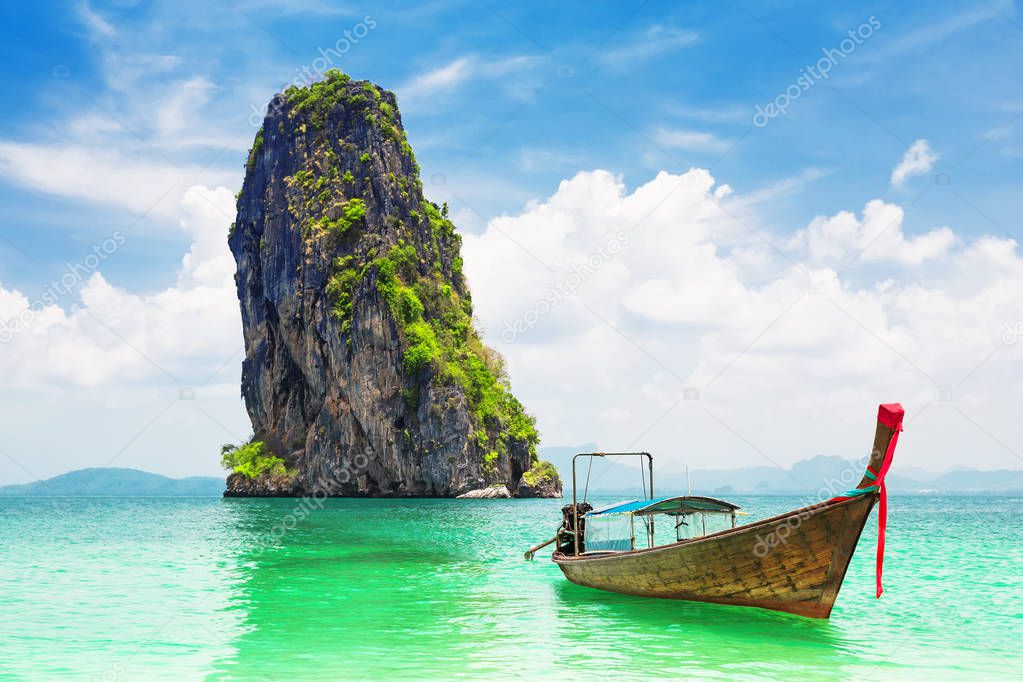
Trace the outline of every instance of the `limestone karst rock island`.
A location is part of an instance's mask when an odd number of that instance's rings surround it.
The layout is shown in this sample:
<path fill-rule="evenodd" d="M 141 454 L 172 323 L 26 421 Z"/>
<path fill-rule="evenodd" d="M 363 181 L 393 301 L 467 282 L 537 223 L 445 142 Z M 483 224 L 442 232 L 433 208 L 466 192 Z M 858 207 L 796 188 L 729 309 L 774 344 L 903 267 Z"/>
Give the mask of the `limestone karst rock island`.
<path fill-rule="evenodd" d="M 445 210 L 424 198 L 417 164 L 403 129 L 394 94 L 333 70 L 321 81 L 304 88 L 292 87 L 274 96 L 251 151 L 228 242 L 237 262 L 236 284 L 242 312 L 245 353 L 241 390 L 254 431 L 252 443 L 224 449 L 224 464 L 232 470 L 225 495 L 452 496 L 503 486 L 511 496 L 558 496 L 562 488 L 555 468 L 536 459 L 538 436 L 533 419 L 511 392 L 501 356 L 485 346 L 473 324 L 471 296 L 462 273 L 461 239 Z"/>

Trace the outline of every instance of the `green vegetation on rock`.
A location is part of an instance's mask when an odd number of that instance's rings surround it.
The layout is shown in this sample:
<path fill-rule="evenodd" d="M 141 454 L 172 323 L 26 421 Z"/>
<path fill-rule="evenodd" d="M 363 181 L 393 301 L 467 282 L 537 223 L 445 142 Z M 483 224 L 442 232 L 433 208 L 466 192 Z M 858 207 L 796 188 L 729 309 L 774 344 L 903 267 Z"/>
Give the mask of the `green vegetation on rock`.
<path fill-rule="evenodd" d="M 509 438 L 526 445 L 533 455 L 539 438 L 534 422 L 511 392 L 503 358 L 483 343 L 472 322 L 472 307 L 470 299 L 461 297 L 441 273 L 435 270 L 424 276 L 416 266 L 420 253 L 412 246 L 399 242 L 385 256 L 375 260 L 377 290 L 392 310 L 406 343 L 403 361 L 406 372 L 414 377 L 429 367 L 434 369 L 433 379 L 442 385 L 460 387 L 466 395 L 474 425 L 497 431 L 498 435 L 491 443 L 483 430 L 480 448 L 488 446 L 498 453 L 507 451 Z M 427 213 L 444 222 L 437 229 L 454 231 L 449 221 L 441 218 L 436 206 L 424 201 Z"/>
<path fill-rule="evenodd" d="M 289 195 L 289 210 L 294 218 L 301 223 L 304 237 L 313 239 L 328 235 L 343 237 L 354 226 L 363 222 L 367 209 L 365 201 L 359 197 L 345 198 L 345 184 L 354 179 L 348 171 L 347 178 L 340 175 L 336 166 L 332 166 L 324 173 L 319 175 L 308 169 L 301 170 L 286 178 L 285 182 L 292 191 Z"/>
<path fill-rule="evenodd" d="M 337 218 L 331 219 L 325 216 L 320 221 L 319 226 L 321 230 L 331 233 L 337 236 L 342 236 L 354 225 L 362 221 L 366 213 L 366 207 L 364 201 L 359 198 L 353 198 L 343 202 L 339 206 L 341 213 Z"/>
<path fill-rule="evenodd" d="M 531 468 L 523 474 L 522 480 L 531 487 L 535 488 L 541 483 L 545 481 L 555 482 L 560 480 L 558 472 L 556 468 L 552 463 L 545 461 L 536 461 Z"/>
<path fill-rule="evenodd" d="M 342 333 L 350 330 L 354 301 L 353 295 L 355 286 L 364 276 L 365 268 L 358 270 L 350 266 L 354 260 L 353 256 L 349 255 L 336 258 L 333 263 L 333 271 L 328 280 L 326 287 L 326 293 L 331 303 L 330 315 L 342 322 Z"/>
<path fill-rule="evenodd" d="M 250 148 L 246 164 L 248 170 L 250 170 L 254 167 L 255 161 L 264 144 L 264 132 L 262 127 L 260 127 L 253 142 L 253 146 Z"/>
<path fill-rule="evenodd" d="M 221 463 L 224 468 L 249 479 L 254 479 L 266 476 L 277 478 L 282 478 L 294 475 L 287 468 L 284 460 L 272 454 L 263 441 L 253 441 L 240 446 L 229 444 L 223 445 L 221 449 Z"/>
<path fill-rule="evenodd" d="M 305 87 L 291 86 L 284 91 L 291 108 L 292 114 L 298 116 L 307 115 L 310 122 L 317 129 L 322 127 L 325 122 L 327 114 L 332 106 L 338 102 L 341 97 L 350 105 L 358 107 L 366 104 L 365 98 L 359 95 L 347 95 L 346 86 L 350 80 L 349 76 L 337 69 L 331 69 L 324 73 L 325 79 L 311 84 Z"/>

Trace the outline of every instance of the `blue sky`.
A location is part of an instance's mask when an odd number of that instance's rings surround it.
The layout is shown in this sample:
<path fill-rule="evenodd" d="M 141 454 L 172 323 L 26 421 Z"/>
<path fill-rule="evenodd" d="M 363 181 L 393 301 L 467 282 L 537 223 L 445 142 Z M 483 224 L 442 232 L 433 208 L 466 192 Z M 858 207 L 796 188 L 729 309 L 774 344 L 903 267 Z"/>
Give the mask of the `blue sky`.
<path fill-rule="evenodd" d="M 594 3 L 391 2 L 361 3 L 250 0 L 77 2 L 6 5 L 0 16 L 0 65 L 5 85 L 0 97 L 0 287 L 31 300 L 111 233 L 124 233 L 124 243 L 98 268 L 104 281 L 137 303 L 201 280 L 181 256 L 222 258 L 197 213 L 226 231 L 232 207 L 189 189 L 237 191 L 260 113 L 273 93 L 322 64 L 321 50 L 344 47 L 328 64 L 397 92 L 405 126 L 420 163 L 428 196 L 449 202 L 460 228 L 484 244 L 492 219 L 522 217 L 579 173 L 605 170 L 620 178 L 625 196 L 664 172 L 680 177 L 692 168 L 709 169 L 718 187 L 727 183 L 744 227 L 774 251 L 794 253 L 811 239 L 798 237 L 817 218 L 860 213 L 871 199 L 901 208 L 899 227 L 906 242 L 948 226 L 961 249 L 988 235 L 1008 241 L 1021 233 L 1023 18 L 1013 1 L 848 3 L 836 7 L 794 2 Z M 107 463 L 111 433 L 125 443 L 160 411 L 164 393 L 208 382 L 223 388 L 210 402 L 140 447 L 128 444 L 124 462 L 177 474 L 215 469 L 214 446 L 248 428 L 236 396 L 238 339 L 218 354 L 219 331 L 178 359 L 157 358 L 159 319 L 142 330 L 122 330 L 113 312 L 102 324 L 149 368 L 118 371 L 117 359 L 82 356 L 73 362 L 112 363 L 92 377 L 27 372 L 19 384 L 28 427 L 5 434 L 15 460 L 36 459 L 38 451 L 69 442 L 40 436 L 42 404 L 67 405 L 51 415 L 85 433 L 81 464 Z M 960 281 L 949 274 L 951 259 L 878 258 L 841 274 L 847 286 L 879 292 L 889 277 L 910 289 L 933 280 L 938 294 Z M 710 338 L 703 322 L 658 319 L 632 306 L 613 319 L 619 327 L 699 346 Z M 788 89 L 811 66 L 866 24 L 872 28 L 777 116 L 758 127 L 753 115 Z M 527 398 L 544 392 L 526 343 L 503 349 Z M 562 444 L 593 440 L 537 397 L 541 429 Z M 64 455 L 41 459 L 37 467 L 0 463 L 0 483 L 69 469 L 80 460 Z M 104 428 L 83 410 L 97 390 L 138 412 Z M 1008 448 L 982 465 L 1018 465 L 1016 435 L 994 434 Z M 665 363 L 688 381 L 701 363 L 659 362 L 640 371 L 645 382 Z M 485 326 L 498 329 L 509 316 L 476 294 Z M 84 286 L 55 302 L 68 315 L 89 305 Z M 770 267 L 738 277 L 751 291 L 780 275 Z M 966 288 L 959 299 L 979 302 L 982 288 Z M 167 465 L 167 453 L 188 451 L 179 467 Z M 877 336 L 907 354 L 886 332 L 898 333 L 895 323 Z M 718 253 L 739 253 L 734 242 L 715 242 Z M 188 442 L 167 444 L 182 429 L 190 431 Z M 893 172 L 904 161 L 909 172 L 893 183 Z M 921 140 L 917 159 L 906 155 Z M 484 292 L 500 288 L 481 280 Z"/>
<path fill-rule="evenodd" d="M 954 166 L 955 187 L 986 215 L 947 192 L 926 197 L 907 217 L 907 232 L 955 221 L 965 231 L 1011 225 L 1020 211 L 1020 141 L 1014 119 L 1023 109 L 1017 68 L 1023 64 L 1023 34 L 1012 3 L 872 3 L 824 12 L 796 3 L 634 3 L 568 4 L 552 12 L 546 3 L 518 3 L 508 8 L 482 2 L 409 3 L 150 2 L 26 4 L 3 14 L 4 139 L 52 144 L 75 138 L 68 121 L 91 116 L 115 129 L 116 148 L 154 162 L 208 163 L 239 180 L 245 148 L 251 143 L 250 107 L 258 107 L 367 16 L 377 25 L 335 62 L 346 71 L 398 91 L 435 71 L 456 65 L 431 91 L 402 102 L 403 116 L 427 179 L 443 173 L 460 196 L 485 217 L 513 211 L 580 168 L 611 168 L 635 184 L 662 168 L 673 172 L 709 164 L 738 191 L 751 192 L 817 169 L 827 174 L 771 210 L 779 229 L 796 229 L 815 215 L 840 209 L 885 185 L 894 160 L 918 137 L 941 149 L 945 166 Z M 4 183 L 2 198 L 10 210 L 5 237 L 38 257 L 59 263 L 77 253 L 68 237 L 86 239 L 132 214 L 118 215 Z M 882 27 L 782 116 L 760 130 L 750 124 L 756 105 L 769 102 L 819 57 L 872 15 Z M 208 82 L 209 93 L 188 124 L 208 126 L 209 144 L 156 143 L 150 103 L 193 77 Z M 160 263 L 152 250 L 177 258 L 154 234 L 154 244 L 135 243 L 139 251 L 110 265 L 133 280 Z M 3 281 L 28 285 L 38 276 L 5 251 Z M 885 191 L 899 201 L 922 191 L 926 178 L 900 192 Z M 668 144 L 672 130 L 699 134 L 688 143 Z M 141 64 L 145 53 L 175 61 L 162 68 Z M 179 137 L 204 137 L 193 129 Z M 63 66 L 67 79 L 52 77 Z"/>

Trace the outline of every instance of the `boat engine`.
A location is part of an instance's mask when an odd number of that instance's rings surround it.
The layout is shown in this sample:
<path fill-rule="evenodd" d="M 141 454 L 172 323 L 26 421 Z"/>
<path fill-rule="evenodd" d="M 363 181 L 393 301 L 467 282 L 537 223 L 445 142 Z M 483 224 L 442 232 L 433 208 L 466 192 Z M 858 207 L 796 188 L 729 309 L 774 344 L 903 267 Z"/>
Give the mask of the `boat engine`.
<path fill-rule="evenodd" d="M 594 508 L 588 502 L 581 502 L 562 506 L 563 522 L 557 533 L 557 551 L 570 555 L 575 554 L 575 545 L 574 538 L 578 533 L 578 548 L 581 554 L 585 549 L 585 522 L 584 515 Z M 579 529 L 575 528 L 575 521 L 578 516 Z"/>

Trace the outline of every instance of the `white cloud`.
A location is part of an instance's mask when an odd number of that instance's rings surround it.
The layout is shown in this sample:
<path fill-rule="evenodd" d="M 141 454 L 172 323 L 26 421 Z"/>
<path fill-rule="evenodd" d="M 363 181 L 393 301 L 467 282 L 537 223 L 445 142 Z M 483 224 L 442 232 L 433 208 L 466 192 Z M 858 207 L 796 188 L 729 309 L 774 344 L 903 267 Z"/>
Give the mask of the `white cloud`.
<path fill-rule="evenodd" d="M 868 202 L 861 217 L 845 212 L 813 220 L 791 244 L 764 227 L 759 235 L 796 259 L 793 264 L 732 219 L 745 198 L 723 192 L 716 203 L 709 198 L 721 189 L 706 170 L 694 169 L 682 175 L 662 174 L 629 192 L 620 178 L 604 171 L 580 173 L 519 215 L 496 218 L 482 234 L 464 236 L 465 266 L 486 338 L 508 357 L 514 387 L 529 409 L 536 413 L 547 444 L 597 441 L 602 449 L 642 448 L 657 452 L 668 469 L 687 461 L 695 466 L 766 464 L 763 454 L 783 464 L 824 452 L 854 457 L 869 445 L 873 412 L 879 402 L 901 400 L 916 420 L 900 447 L 902 460 L 932 469 L 967 464 L 959 458 L 970 442 L 971 466 L 1019 466 L 1019 461 L 963 417 L 964 412 L 1006 443 L 1017 442 L 1021 433 L 1010 406 L 1023 395 L 1023 384 L 1012 368 L 1015 349 L 1001 342 L 1007 323 L 1023 319 L 1023 303 L 1014 292 L 1023 286 L 1023 262 L 1013 241 L 987 237 L 967 242 L 945 226 L 911 239 L 902 233 L 902 208 L 877 200 Z M 841 274 L 833 263 L 844 263 L 873 241 L 856 263 L 890 264 L 882 273 L 864 266 Z M 610 237 L 621 230 L 630 242 L 610 258 L 598 256 Z M 938 387 L 954 386 L 955 407 L 933 401 Z M 701 389 L 700 401 L 681 400 L 685 385 Z M 598 414 L 615 414 L 615 421 L 593 419 Z M 928 270 L 894 268 L 925 263 Z"/>
<path fill-rule="evenodd" d="M 901 232 L 901 208 L 878 200 L 868 202 L 861 216 L 843 212 L 813 220 L 791 244 L 764 228 L 760 236 L 794 254 L 798 264 L 790 263 L 732 219 L 746 199 L 726 190 L 704 169 L 679 175 L 664 172 L 629 192 L 621 178 L 605 171 L 578 173 L 544 201 L 533 201 L 521 214 L 493 219 L 480 235 L 464 234 L 464 256 L 478 314 L 490 342 L 507 355 L 516 392 L 537 416 L 547 444 L 595 441 L 608 450 L 642 447 L 656 452 L 666 471 L 686 461 L 695 466 L 763 464 L 765 455 L 782 464 L 823 452 L 855 457 L 868 444 L 874 403 L 901 399 L 915 420 L 901 446 L 901 460 L 931 469 L 961 464 L 960 452 L 970 451 L 973 466 L 1019 466 L 1017 461 L 962 415 L 968 415 L 1005 443 L 1019 440 L 1018 421 L 1010 408 L 1023 396 L 1011 346 L 1001 343 L 1007 324 L 1023 319 L 1023 262 L 1013 241 L 987 237 L 967 242 L 945 227 L 911 239 Z M 234 393 L 241 339 L 232 260 L 224 239 L 234 200 L 228 188 L 192 187 L 178 199 L 179 223 L 192 242 L 174 285 L 151 293 L 126 290 L 95 272 L 66 301 L 38 306 L 29 329 L 11 337 L 0 356 L 0 369 L 28 404 L 42 391 L 58 391 L 60 400 L 88 411 L 94 390 L 101 405 L 136 402 L 138 392 L 160 384 L 196 385 L 229 360 L 222 387 L 203 389 L 217 407 L 173 407 L 147 437 L 174 438 L 174 428 L 204 428 L 202 448 L 247 435 L 244 413 Z M 930 265 L 925 278 L 911 268 L 870 278 L 870 268 L 840 275 L 831 261 L 843 262 L 870 240 L 876 243 L 859 260 Z M 0 286 L 0 319 L 16 318 L 32 303 L 25 293 Z M 131 450 L 118 463 L 170 470 L 145 455 L 162 447 L 157 441 Z M 130 429 L 140 428 L 164 407 L 167 395 L 146 398 L 146 410 L 135 410 Z M 510 341 L 506 325 L 528 311 L 537 312 L 532 329 Z M 955 408 L 933 402 L 938 386 L 955 386 Z M 108 454 L 49 468 L 107 462 Z M 680 399 L 686 386 L 700 388 L 699 401 Z M 810 282 L 824 282 L 825 290 L 811 293 Z"/>
<path fill-rule="evenodd" d="M 905 152 L 899 164 L 893 169 L 890 180 L 892 185 L 900 188 L 909 177 L 925 173 L 931 170 L 940 156 L 932 150 L 927 140 L 919 138 Z"/>
<path fill-rule="evenodd" d="M 958 33 L 971 29 L 978 24 L 1004 17 L 1003 11 L 995 5 L 1000 4 L 1005 9 L 1011 11 L 1011 0 L 986 2 L 981 6 L 968 8 L 961 12 L 952 14 L 929 23 L 921 23 L 914 30 L 895 32 L 884 32 L 881 44 L 872 46 L 871 50 L 865 52 L 862 58 L 866 60 L 883 63 L 912 52 L 919 52 L 946 41 Z"/>
<path fill-rule="evenodd" d="M 251 429 L 238 393 L 239 367 L 243 356 L 240 316 L 233 280 L 234 263 L 225 241 L 235 199 L 228 188 L 191 187 L 174 201 L 180 225 L 192 242 L 174 284 L 155 291 L 129 290 L 102 275 L 105 259 L 90 273 L 88 255 L 74 260 L 76 278 L 69 269 L 41 291 L 28 294 L 0 284 L 0 369 L 8 389 L 0 399 L 0 407 L 6 416 L 0 478 L 4 483 L 33 480 L 88 466 L 130 466 L 173 476 L 218 475 L 218 444 L 246 439 Z M 123 258 L 113 238 L 99 246 L 110 260 Z"/>
<path fill-rule="evenodd" d="M 853 255 L 865 261 L 891 261 L 907 265 L 920 265 L 926 261 L 944 257 L 955 244 L 956 237 L 949 227 L 941 227 L 924 234 L 907 239 L 902 230 L 904 211 L 900 206 L 873 199 L 865 205 L 861 219 L 848 210 L 829 217 L 817 216 L 806 229 L 798 231 L 790 242 L 793 246 L 805 249 L 811 263 L 841 265 Z"/>
<path fill-rule="evenodd" d="M 208 100 L 215 87 L 209 80 L 202 76 L 194 76 L 184 81 L 168 85 L 169 94 L 158 106 L 156 117 L 157 127 L 161 135 L 177 135 L 189 125 Z"/>
<path fill-rule="evenodd" d="M 142 141 L 169 157 L 179 158 L 193 147 L 207 147 L 218 151 L 244 151 L 251 143 L 256 129 L 245 122 L 251 112 L 250 106 L 238 106 L 239 100 L 262 112 L 272 91 L 267 89 L 265 71 L 257 81 L 235 71 L 224 73 L 220 83 L 210 72 L 224 72 L 224 62 L 205 45 L 201 52 L 192 51 L 180 42 L 168 42 L 168 30 L 157 28 L 167 22 L 141 23 L 129 11 L 121 20 L 125 25 L 116 32 L 117 39 L 102 40 L 105 28 L 97 27 L 94 41 L 104 88 L 72 89 L 65 114 L 67 121 L 55 129 L 69 131 L 72 137 L 62 142 L 106 150 L 115 149 L 127 150 Z M 237 15 L 237 7 L 211 7 L 202 19 L 223 25 L 221 13 Z M 232 35 L 221 41 L 220 50 L 231 51 Z M 289 80 L 287 71 L 281 71 L 281 82 Z M 84 2 L 79 11 L 92 11 Z M 167 18 L 173 24 L 179 17 Z"/>
<path fill-rule="evenodd" d="M 832 169 L 811 167 L 802 171 L 797 175 L 784 178 L 766 187 L 754 191 L 742 197 L 742 202 L 747 205 L 757 204 L 767 201 L 776 200 L 782 197 L 799 193 L 808 185 L 833 173 Z"/>
<path fill-rule="evenodd" d="M 665 109 L 670 114 L 684 118 L 692 119 L 716 124 L 721 123 L 741 124 L 747 122 L 749 118 L 748 110 L 727 104 L 711 107 L 696 107 L 680 103 L 666 105 Z"/>
<path fill-rule="evenodd" d="M 212 190 L 199 186 L 187 189 L 178 207 L 182 217 L 181 223 L 192 239 L 191 249 L 184 258 L 177 285 L 152 293 L 135 293 L 111 284 L 100 271 L 103 264 L 129 237 L 116 232 L 102 252 L 107 255 L 92 268 L 86 256 L 75 263 L 75 278 L 46 288 L 45 293 L 33 301 L 21 292 L 0 286 L 0 318 L 3 322 L 4 353 L 0 356 L 0 367 L 9 384 L 31 389 L 48 383 L 90 387 L 136 381 L 166 376 L 182 378 L 204 368 L 210 372 L 237 350 L 241 342 L 240 319 L 233 280 L 234 264 L 225 242 L 234 200 L 231 192 L 222 186 Z"/>
<path fill-rule="evenodd" d="M 624 68 L 637 62 L 646 60 L 685 47 L 695 44 L 699 39 L 698 32 L 657 24 L 649 27 L 642 32 L 626 39 L 619 45 L 603 50 L 600 56 L 601 60 L 611 65 Z"/>
<path fill-rule="evenodd" d="M 137 51 L 118 50 L 115 46 L 104 43 L 101 47 L 103 73 L 107 87 L 113 91 L 128 95 L 138 92 L 146 86 L 162 89 L 164 80 L 167 75 L 184 66 L 184 60 L 175 55 Z M 151 104 L 147 91 L 145 104 Z"/>
<path fill-rule="evenodd" d="M 526 56 L 516 56 L 493 60 L 487 60 L 476 55 L 464 55 L 454 59 L 446 64 L 416 76 L 396 89 L 401 103 L 405 104 L 423 100 L 429 97 L 438 97 L 452 92 L 471 80 L 493 80 L 517 71 L 528 69 L 538 63 L 538 58 Z"/>
<path fill-rule="evenodd" d="M 580 155 L 551 149 L 544 147 L 522 147 L 517 152 L 517 163 L 520 169 L 529 173 L 555 168 L 578 167 L 580 160 Z"/>
<path fill-rule="evenodd" d="M 227 246 L 227 227 L 235 218 L 235 200 L 233 195 L 225 186 L 211 190 L 198 185 L 189 189 L 181 199 L 183 214 L 180 224 L 191 240 L 190 250 L 183 258 L 179 278 L 179 287 L 200 286 L 227 288 L 234 292 L 233 275 L 235 271 L 235 262 Z"/>
<path fill-rule="evenodd" d="M 462 56 L 441 67 L 429 71 L 416 77 L 397 90 L 403 100 L 413 99 L 424 96 L 439 90 L 449 90 L 469 79 L 473 72 L 472 60 L 467 56 Z"/>
<path fill-rule="evenodd" d="M 731 142 L 720 138 L 711 133 L 681 129 L 661 128 L 657 129 L 653 136 L 655 141 L 659 144 L 667 147 L 692 151 L 698 151 L 721 152 L 727 150 Z"/>
<path fill-rule="evenodd" d="M 88 0 L 80 0 L 75 7 L 76 13 L 79 19 L 88 31 L 92 40 L 97 41 L 112 36 L 115 32 L 115 28 L 99 14 L 92 9 Z"/>
<path fill-rule="evenodd" d="M 177 217 L 179 210 L 178 203 L 190 185 L 200 179 L 217 184 L 236 183 L 237 171 L 233 174 L 214 169 L 207 170 L 197 165 L 176 166 L 153 148 L 140 144 L 135 145 L 136 155 L 127 155 L 116 149 L 74 144 L 38 144 L 0 141 L 0 176 L 14 184 L 62 197 L 123 208 L 138 214 L 149 213 L 166 217 Z"/>

